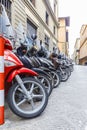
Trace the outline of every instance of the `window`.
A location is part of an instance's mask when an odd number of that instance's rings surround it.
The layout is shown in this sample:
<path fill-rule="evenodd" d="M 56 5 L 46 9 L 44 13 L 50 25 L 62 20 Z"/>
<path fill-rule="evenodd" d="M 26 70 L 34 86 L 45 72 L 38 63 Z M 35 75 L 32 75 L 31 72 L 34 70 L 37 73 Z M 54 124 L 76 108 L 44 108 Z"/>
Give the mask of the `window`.
<path fill-rule="evenodd" d="M 30 1 L 35 7 L 35 0 L 30 0 Z"/>
<path fill-rule="evenodd" d="M 45 37 L 45 44 L 47 49 L 49 50 L 49 45 L 50 39 L 46 34 Z"/>
<path fill-rule="evenodd" d="M 67 17 L 65 18 L 66 26 L 70 26 L 70 17 Z"/>
<path fill-rule="evenodd" d="M 54 25 L 53 30 L 54 36 L 55 34 L 55 27 Z"/>
<path fill-rule="evenodd" d="M 48 26 L 49 22 L 49 15 L 46 11 L 46 23 Z"/>
<path fill-rule="evenodd" d="M 32 35 L 33 34 L 37 34 L 37 28 L 28 18 L 27 21 L 27 37 L 29 41 L 30 44 L 32 44 L 31 34 Z"/>
<path fill-rule="evenodd" d="M 11 21 L 11 1 L 9 0 L 0 0 L 0 4 L 3 4 L 4 5 L 8 16 L 10 21 Z"/>
<path fill-rule="evenodd" d="M 68 31 L 66 31 L 66 42 L 68 42 Z"/>

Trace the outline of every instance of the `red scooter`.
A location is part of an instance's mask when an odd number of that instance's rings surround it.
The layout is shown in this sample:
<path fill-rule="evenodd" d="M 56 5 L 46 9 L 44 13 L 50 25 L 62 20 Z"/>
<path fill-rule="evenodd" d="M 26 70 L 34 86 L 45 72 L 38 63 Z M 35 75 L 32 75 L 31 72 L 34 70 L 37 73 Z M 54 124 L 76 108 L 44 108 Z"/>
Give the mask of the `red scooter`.
<path fill-rule="evenodd" d="M 36 80 L 34 76 L 38 76 L 39 75 L 35 72 L 29 69 L 25 68 L 21 61 L 18 58 L 12 51 L 12 48 L 11 41 L 7 39 L 6 38 L 5 43 L 4 57 L 5 65 L 5 91 L 8 103 L 9 106 L 14 113 L 19 116 L 23 118 L 32 118 L 37 116 L 41 114 L 44 110 L 47 105 L 48 99 L 48 97 L 45 89 L 43 85 L 37 80 Z"/>

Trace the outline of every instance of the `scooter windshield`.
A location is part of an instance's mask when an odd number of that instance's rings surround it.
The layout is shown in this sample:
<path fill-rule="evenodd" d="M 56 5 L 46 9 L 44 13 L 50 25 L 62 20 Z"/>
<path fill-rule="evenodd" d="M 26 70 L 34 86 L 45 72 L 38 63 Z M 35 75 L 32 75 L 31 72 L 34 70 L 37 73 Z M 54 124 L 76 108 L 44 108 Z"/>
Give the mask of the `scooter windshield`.
<path fill-rule="evenodd" d="M 32 47 L 32 43 L 33 43 L 32 39 L 29 38 L 26 33 L 23 26 L 21 20 L 18 24 L 17 29 L 16 27 L 17 40 L 19 44 L 19 46 L 22 44 L 26 46 L 27 46 L 28 49 Z"/>

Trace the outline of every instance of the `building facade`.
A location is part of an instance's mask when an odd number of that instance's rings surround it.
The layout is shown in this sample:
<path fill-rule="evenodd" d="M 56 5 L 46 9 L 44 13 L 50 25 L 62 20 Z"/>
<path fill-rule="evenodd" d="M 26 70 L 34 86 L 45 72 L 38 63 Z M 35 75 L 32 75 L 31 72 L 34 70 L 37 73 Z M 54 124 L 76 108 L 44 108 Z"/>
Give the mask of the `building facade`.
<path fill-rule="evenodd" d="M 6 10 L 7 8 L 9 9 L 8 14 L 9 17 L 12 25 L 15 30 L 17 31 L 17 35 L 20 37 L 21 36 L 20 33 L 21 31 L 22 33 L 23 29 L 26 34 L 30 42 L 31 40 L 31 35 L 33 34 L 37 34 L 37 39 L 42 41 L 45 45 L 48 50 L 52 51 L 54 45 L 55 47 L 58 43 L 58 0 L 0 0 L 0 4 L 1 2 L 4 6 L 5 4 Z M 9 2 L 9 6 L 8 8 L 8 4 Z M 20 26 L 22 25 L 23 27 Z"/>
<path fill-rule="evenodd" d="M 58 47 L 60 51 L 61 52 L 68 56 L 69 54 L 69 32 L 67 28 L 69 25 L 69 19 L 70 21 L 69 17 L 61 17 L 59 18 L 59 22 L 58 35 Z"/>
<path fill-rule="evenodd" d="M 86 64 L 87 62 L 87 25 L 82 25 L 80 32 L 80 46 L 79 55 L 80 55 L 79 59 L 79 63 L 82 65 Z"/>
<path fill-rule="evenodd" d="M 80 38 L 77 38 L 75 43 L 74 50 L 74 60 L 76 64 L 79 64 L 79 60 L 80 54 L 79 55 L 80 49 Z"/>

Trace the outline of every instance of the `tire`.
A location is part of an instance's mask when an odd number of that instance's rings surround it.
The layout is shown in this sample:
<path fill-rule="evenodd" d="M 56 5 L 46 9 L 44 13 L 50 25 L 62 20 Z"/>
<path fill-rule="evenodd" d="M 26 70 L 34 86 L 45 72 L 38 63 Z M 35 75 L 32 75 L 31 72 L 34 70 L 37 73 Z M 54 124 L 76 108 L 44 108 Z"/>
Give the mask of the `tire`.
<path fill-rule="evenodd" d="M 41 73 L 39 73 L 39 75 L 37 77 L 39 80 L 44 86 L 47 92 L 48 96 L 50 95 L 52 91 L 52 87 L 51 82 L 48 77 L 45 77 L 47 76 Z"/>
<path fill-rule="evenodd" d="M 30 119 L 28 118 L 33 118 L 40 115 L 44 110 L 46 107 L 48 102 L 48 98 L 47 93 L 43 85 L 37 80 L 33 78 L 24 78 L 22 79 L 24 86 L 25 84 L 26 90 L 27 88 L 28 93 L 31 92 L 31 95 L 27 95 L 30 97 L 28 99 L 27 97 L 23 92 L 22 88 L 20 87 L 18 83 L 15 83 L 10 89 L 8 93 L 8 98 L 7 96 L 8 102 L 8 104 L 10 108 L 13 112 L 14 113 L 18 116 L 23 118 Z"/>
<path fill-rule="evenodd" d="M 70 69 L 72 73 L 74 70 L 74 69 L 73 65 L 70 65 Z"/>
<path fill-rule="evenodd" d="M 60 78 L 58 74 L 59 73 L 54 72 L 56 71 L 51 71 L 51 74 L 54 81 L 54 85 L 53 88 L 57 88 L 59 86 L 60 82 Z"/>
<path fill-rule="evenodd" d="M 65 73 L 63 74 L 61 74 L 61 81 L 63 82 L 67 81 L 68 77 L 68 74 L 66 70 L 64 69 L 61 70 Z"/>
<path fill-rule="evenodd" d="M 68 72 L 68 78 L 71 74 L 70 68 L 66 68 L 67 74 Z"/>

